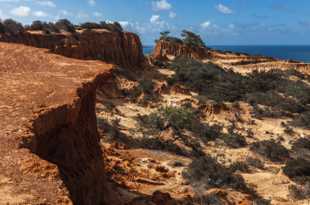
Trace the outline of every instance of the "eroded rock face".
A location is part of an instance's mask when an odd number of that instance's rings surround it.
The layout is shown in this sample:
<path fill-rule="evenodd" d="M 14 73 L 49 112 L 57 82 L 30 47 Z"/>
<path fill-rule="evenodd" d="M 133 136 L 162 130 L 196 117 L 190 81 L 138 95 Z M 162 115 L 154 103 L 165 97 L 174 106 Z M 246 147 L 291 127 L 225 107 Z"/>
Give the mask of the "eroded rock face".
<path fill-rule="evenodd" d="M 161 41 L 158 41 L 154 49 L 152 56 L 155 60 L 160 60 L 158 61 L 166 60 L 170 58 L 174 58 L 176 57 L 183 56 L 199 60 L 203 59 L 208 57 L 208 52 L 206 48 L 204 47 L 192 47 L 185 44 L 184 43 L 174 42 L 163 40 L 159 40 Z"/>
<path fill-rule="evenodd" d="M 27 32 L 17 35 L 0 35 L 0 41 L 19 43 L 36 47 L 49 49 L 51 52 L 74 58 L 92 60 L 101 60 L 126 67 L 140 67 L 144 62 L 144 57 L 141 43 L 139 38 L 136 34 L 127 32 L 112 32 L 103 29 L 99 30 L 85 30 L 72 34 L 68 33 L 47 35 L 41 33 Z"/>
<path fill-rule="evenodd" d="M 81 61 L 52 54 L 46 49 L 41 49 L 15 44 L 0 43 L 0 87 L 1 91 L 0 104 L 0 184 L 0 203 L 9 204 L 104 204 L 104 193 L 105 179 L 102 155 L 97 130 L 95 107 L 95 95 L 96 87 L 110 77 L 114 66 L 96 61 Z"/>

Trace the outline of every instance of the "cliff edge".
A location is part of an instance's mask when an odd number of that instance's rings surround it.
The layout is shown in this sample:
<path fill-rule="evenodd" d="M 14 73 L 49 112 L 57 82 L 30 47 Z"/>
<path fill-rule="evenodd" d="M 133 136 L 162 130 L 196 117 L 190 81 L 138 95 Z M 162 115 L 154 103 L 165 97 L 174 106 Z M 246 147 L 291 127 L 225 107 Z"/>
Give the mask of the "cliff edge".
<path fill-rule="evenodd" d="M 18 43 L 36 47 L 49 49 L 51 52 L 74 58 L 88 60 L 100 60 L 129 68 L 136 68 L 141 66 L 145 62 L 141 42 L 139 38 L 136 34 L 128 32 L 114 32 L 103 29 L 82 29 L 74 33 L 62 32 L 64 33 L 45 34 L 40 31 L 26 31 L 16 34 L 0 34 L 0 41 Z"/>
<path fill-rule="evenodd" d="M 0 43 L 0 87 L 1 91 L 0 104 L 0 114 L 1 118 L 0 125 L 0 192 L 1 204 L 103 204 L 104 173 L 102 155 L 97 132 L 95 105 L 95 92 L 98 85 L 108 79 L 114 66 L 98 61 L 83 61 L 64 57 L 49 53 L 48 49 L 40 49 L 14 44 Z"/>

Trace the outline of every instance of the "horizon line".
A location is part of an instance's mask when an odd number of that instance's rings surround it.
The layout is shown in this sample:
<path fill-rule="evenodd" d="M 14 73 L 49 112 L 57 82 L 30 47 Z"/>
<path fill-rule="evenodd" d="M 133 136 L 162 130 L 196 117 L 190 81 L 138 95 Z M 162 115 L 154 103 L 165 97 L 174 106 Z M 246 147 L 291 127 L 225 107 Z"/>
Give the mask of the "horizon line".
<path fill-rule="evenodd" d="M 304 44 L 212 44 L 214 45 L 210 44 L 212 45 L 207 45 L 207 47 L 218 46 L 310 46 L 310 44 L 302 45 Z M 147 45 L 142 45 L 145 47 L 147 46 L 152 47 L 150 46 L 154 47 L 156 44 L 151 45 L 151 44 Z"/>

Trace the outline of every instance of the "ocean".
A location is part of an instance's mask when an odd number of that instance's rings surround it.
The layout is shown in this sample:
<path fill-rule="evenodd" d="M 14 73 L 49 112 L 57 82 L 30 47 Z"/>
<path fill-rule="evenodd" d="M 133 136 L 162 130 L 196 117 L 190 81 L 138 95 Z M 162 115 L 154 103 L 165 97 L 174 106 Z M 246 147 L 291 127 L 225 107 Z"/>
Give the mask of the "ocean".
<path fill-rule="evenodd" d="M 252 55 L 260 55 L 272 57 L 285 60 L 292 60 L 301 61 L 306 63 L 310 63 L 310 46 L 208 46 L 210 47 L 218 50 L 227 51 L 231 51 L 235 52 L 246 53 Z M 144 52 L 145 54 L 149 54 L 153 51 L 153 46 L 145 46 L 144 48 Z"/>

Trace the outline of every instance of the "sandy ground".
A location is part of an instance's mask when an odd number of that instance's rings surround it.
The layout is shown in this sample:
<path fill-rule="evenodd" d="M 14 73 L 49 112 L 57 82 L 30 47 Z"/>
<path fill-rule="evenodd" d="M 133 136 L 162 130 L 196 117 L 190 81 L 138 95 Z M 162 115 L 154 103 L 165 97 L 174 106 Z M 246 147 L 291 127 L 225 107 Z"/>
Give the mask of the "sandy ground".
<path fill-rule="evenodd" d="M 118 76 L 116 80 L 119 90 L 112 92 L 106 92 L 98 91 L 97 116 L 104 149 L 108 151 L 107 157 L 109 162 L 109 168 L 115 181 L 122 185 L 127 189 L 143 194 L 150 195 L 157 190 L 170 193 L 174 198 L 183 199 L 189 196 L 193 197 L 202 196 L 211 192 L 214 188 L 205 188 L 202 182 L 194 184 L 185 179 L 184 174 L 195 158 L 189 155 L 185 156 L 176 152 L 168 151 L 152 144 L 156 139 L 165 140 L 173 138 L 173 134 L 168 131 L 164 131 L 158 136 L 150 136 L 139 127 L 139 116 L 148 115 L 160 107 L 171 106 L 178 106 L 188 102 L 197 107 L 199 103 L 197 99 L 198 93 L 191 90 L 185 90 L 179 87 L 168 87 L 166 80 L 175 74 L 173 70 L 162 68 L 153 68 L 143 72 L 140 77 L 155 84 L 154 92 L 151 99 L 146 102 L 142 99 L 146 96 L 142 94 L 134 99 L 122 96 L 123 90 L 132 92 L 133 88 L 139 84 L 139 78 L 134 79 Z M 254 189 L 262 199 L 269 200 L 269 204 L 297 204 L 304 205 L 309 204 L 309 200 L 294 200 L 290 195 L 288 187 L 295 183 L 283 173 L 282 168 L 286 162 L 273 162 L 250 150 L 250 144 L 273 139 L 280 142 L 288 150 L 292 148 L 292 143 L 300 138 L 309 137 L 310 133 L 308 129 L 294 126 L 294 134 L 288 134 L 283 125 L 293 119 L 289 117 L 272 118 L 268 117 L 257 118 L 252 114 L 253 108 L 249 103 L 241 101 L 236 103 L 224 102 L 224 106 L 218 108 L 205 97 L 205 108 L 200 110 L 205 115 L 200 120 L 211 125 L 223 125 L 223 132 L 230 133 L 229 128 L 233 125 L 236 132 L 245 138 L 246 146 L 236 147 L 225 146 L 220 139 L 203 143 L 199 138 L 198 143 L 202 145 L 204 154 L 211 156 L 221 165 L 228 167 L 234 163 L 244 161 L 250 157 L 263 162 L 263 167 L 254 167 L 249 171 L 238 171 L 247 185 Z M 224 186 L 220 188 L 231 195 L 231 204 L 252 204 L 254 200 L 245 192 L 231 189 Z M 249 72 L 248 65 L 231 65 L 241 60 L 235 57 L 234 59 L 213 60 L 212 62 L 227 69 L 231 69 L 243 75 Z M 184 150 L 191 152 L 194 148 L 178 139 L 172 143 Z M 274 62 L 266 63 L 265 70 L 269 70 L 274 67 Z M 143 143 L 143 138 L 150 138 L 155 140 L 147 140 Z M 187 133 L 189 139 L 191 139 L 191 133 Z M 256 204 L 265 204 L 257 201 Z M 258 64 L 253 64 L 254 69 Z"/>

